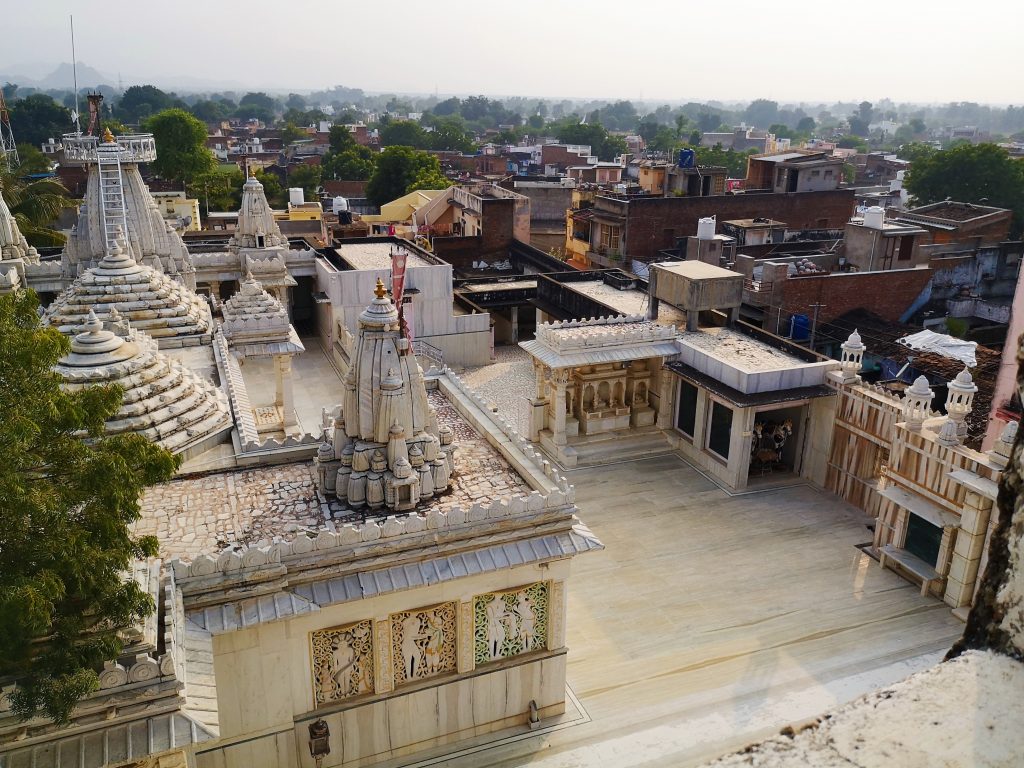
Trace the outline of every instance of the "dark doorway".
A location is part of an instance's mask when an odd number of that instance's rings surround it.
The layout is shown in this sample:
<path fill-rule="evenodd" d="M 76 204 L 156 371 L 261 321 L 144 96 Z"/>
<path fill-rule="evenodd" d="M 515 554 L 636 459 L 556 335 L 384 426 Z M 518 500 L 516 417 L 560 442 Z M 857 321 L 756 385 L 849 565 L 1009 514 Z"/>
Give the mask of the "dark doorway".
<path fill-rule="evenodd" d="M 904 549 L 935 568 L 937 560 L 942 537 L 942 528 L 934 525 L 917 515 L 910 513 L 908 517 Z"/>

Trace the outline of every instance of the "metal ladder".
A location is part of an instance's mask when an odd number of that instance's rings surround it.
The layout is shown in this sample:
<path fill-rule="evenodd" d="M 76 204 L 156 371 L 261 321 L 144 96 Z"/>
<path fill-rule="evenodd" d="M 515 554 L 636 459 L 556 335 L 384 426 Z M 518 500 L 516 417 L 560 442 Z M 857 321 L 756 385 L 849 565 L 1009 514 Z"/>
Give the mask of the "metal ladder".
<path fill-rule="evenodd" d="M 122 174 L 120 160 L 121 149 L 119 145 L 100 144 L 96 151 L 100 184 L 101 212 L 106 249 L 109 254 L 117 239 L 118 229 L 122 232 L 126 242 L 128 236 Z"/>

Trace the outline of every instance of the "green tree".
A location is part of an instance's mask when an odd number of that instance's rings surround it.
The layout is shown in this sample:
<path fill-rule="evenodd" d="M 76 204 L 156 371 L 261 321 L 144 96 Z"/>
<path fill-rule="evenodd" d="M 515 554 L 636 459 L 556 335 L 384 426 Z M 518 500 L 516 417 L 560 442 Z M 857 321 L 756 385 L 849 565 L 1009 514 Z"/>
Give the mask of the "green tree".
<path fill-rule="evenodd" d="M 436 182 L 443 178 L 437 158 L 425 152 L 421 152 L 406 146 L 392 146 L 384 149 L 378 156 L 375 169 L 366 187 L 366 196 L 373 205 L 380 206 L 404 195 L 419 182 L 431 181 Z M 440 188 L 446 188 L 451 184 L 445 179 Z M 431 173 L 437 173 L 432 178 Z"/>
<path fill-rule="evenodd" d="M 12 130 L 17 141 L 37 146 L 51 138 L 59 138 L 63 133 L 71 131 L 73 127 L 70 110 L 62 106 L 46 94 L 33 94 L 8 103 Z"/>
<path fill-rule="evenodd" d="M 104 422 L 119 410 L 122 394 L 117 387 L 91 387 L 73 392 L 65 391 L 53 365 L 70 350 L 69 340 L 53 328 L 41 328 L 36 295 L 30 291 L 19 291 L 0 298 L 0 332 L 5 352 L 0 358 L 0 407 L 5 415 L 0 425 L 0 564 L 0 673 L 19 681 L 10 699 L 14 711 L 24 719 L 40 712 L 59 723 L 66 722 L 77 701 L 98 687 L 97 667 L 119 655 L 124 647 L 117 630 L 142 619 L 154 610 L 152 599 L 126 574 L 134 560 L 156 555 L 158 542 L 152 537 L 134 537 L 128 528 L 140 515 L 139 497 L 145 486 L 171 478 L 178 464 L 176 457 L 138 434 L 104 436 Z"/>
<path fill-rule="evenodd" d="M 898 158 L 914 163 L 929 158 L 934 155 L 937 151 L 932 145 L 921 142 L 910 142 L 900 146 L 897 153 Z"/>
<path fill-rule="evenodd" d="M 245 180 L 243 174 L 235 165 L 228 167 L 218 167 L 208 172 L 194 176 L 187 185 L 190 195 L 201 201 L 206 212 L 220 212 L 237 211 L 241 204 L 241 198 L 242 186 Z"/>
<path fill-rule="evenodd" d="M 281 130 L 281 139 L 284 146 L 287 146 L 296 141 L 302 138 L 308 138 L 306 131 L 299 127 L 293 122 L 287 122 L 285 126 Z"/>
<path fill-rule="evenodd" d="M 321 165 L 323 172 L 324 178 L 343 180 L 353 180 L 364 181 L 370 178 L 375 167 L 376 153 L 366 147 L 355 145 L 350 149 L 340 153 L 328 152 L 324 157 Z"/>
<path fill-rule="evenodd" d="M 452 183 L 443 175 L 439 166 L 436 168 L 421 168 L 417 173 L 412 183 L 406 188 L 405 192 L 407 193 L 422 189 L 428 190 L 447 189 Z"/>
<path fill-rule="evenodd" d="M 144 129 L 154 135 L 157 149 L 157 158 L 152 164 L 153 170 L 165 178 L 186 183 L 195 176 L 209 172 L 215 165 L 215 158 L 205 145 L 207 134 L 206 126 L 198 119 L 184 110 L 175 108 L 163 111 L 147 120 L 143 125 Z"/>
<path fill-rule="evenodd" d="M 461 118 L 457 117 L 438 118 L 434 123 L 433 130 L 426 133 L 424 138 L 429 148 L 435 150 L 447 150 L 465 152 L 471 151 L 475 148 L 472 138 L 465 132 L 465 123 Z"/>
<path fill-rule="evenodd" d="M 324 178 L 347 180 L 367 180 L 372 175 L 377 154 L 368 148 L 357 144 L 349 130 L 343 125 L 335 125 L 330 129 L 329 138 L 330 148 L 323 158 L 321 165 Z"/>
<path fill-rule="evenodd" d="M 815 130 L 816 124 L 814 118 L 809 116 L 805 116 L 798 121 L 796 128 L 797 133 L 809 135 Z"/>
<path fill-rule="evenodd" d="M 23 155 L 23 165 L 8 171 L 5 166 L 0 166 L 0 192 L 29 244 L 39 247 L 54 247 L 62 245 L 66 238 L 62 233 L 51 227 L 63 208 L 70 207 L 72 203 L 64 186 L 55 179 L 31 179 L 26 176 L 32 172 L 25 164 Z M 32 162 L 30 155 L 27 162 Z"/>
<path fill-rule="evenodd" d="M 17 150 L 20 162 L 18 172 L 22 174 L 30 174 L 47 173 L 52 170 L 52 164 L 45 154 L 37 147 L 33 145 L 18 143 Z"/>
<path fill-rule="evenodd" d="M 317 189 L 322 181 L 322 170 L 319 166 L 303 164 L 289 167 L 287 180 L 289 187 L 302 187 L 306 200 L 314 200 L 318 199 L 318 194 Z"/>
<path fill-rule="evenodd" d="M 284 189 L 277 175 L 265 171 L 261 169 L 256 171 L 253 175 L 264 186 L 264 192 L 269 204 L 273 207 L 284 207 L 286 199 Z"/>
<path fill-rule="evenodd" d="M 559 140 L 564 143 L 572 144 L 589 145 L 592 151 L 600 160 L 609 161 L 614 160 L 615 156 L 625 152 L 626 148 L 625 140 L 621 137 L 610 135 L 601 123 L 581 123 L 571 120 L 558 127 L 557 131 Z"/>
<path fill-rule="evenodd" d="M 417 148 L 423 148 L 428 146 L 428 140 L 422 127 L 413 121 L 399 120 L 391 122 L 380 131 L 380 142 L 382 146 L 405 146 Z"/>
<path fill-rule="evenodd" d="M 207 123 L 219 122 L 228 118 L 235 107 L 228 107 L 220 101 L 204 100 L 197 102 L 190 107 L 189 111 L 200 120 Z"/>
<path fill-rule="evenodd" d="M 1013 233 L 1019 233 L 1024 225 L 1024 162 L 1011 158 L 1005 150 L 994 144 L 968 144 L 920 158 L 913 162 L 906 179 L 906 188 L 918 204 L 929 204 L 950 198 L 959 202 L 990 205 L 1010 209 L 1014 214 Z"/>
<path fill-rule="evenodd" d="M 751 102 L 743 113 L 747 124 L 758 127 L 762 127 L 770 125 L 779 121 L 779 110 L 777 102 L 765 99 L 758 99 Z"/>
<path fill-rule="evenodd" d="M 116 105 L 115 114 L 120 120 L 129 123 L 136 123 L 149 116 L 174 107 L 184 106 L 174 94 L 165 92 L 151 85 L 135 86 L 128 87 Z"/>

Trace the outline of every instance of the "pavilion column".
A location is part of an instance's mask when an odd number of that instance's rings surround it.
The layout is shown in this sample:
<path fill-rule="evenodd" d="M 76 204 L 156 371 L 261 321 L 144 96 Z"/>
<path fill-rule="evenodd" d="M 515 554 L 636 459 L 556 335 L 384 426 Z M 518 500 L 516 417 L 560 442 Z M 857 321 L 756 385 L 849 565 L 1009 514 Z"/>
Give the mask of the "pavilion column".
<path fill-rule="evenodd" d="M 545 411 L 547 404 L 547 398 L 545 372 L 545 366 L 534 359 L 534 365 L 536 380 L 536 388 L 535 397 L 531 400 L 530 423 L 530 440 L 535 443 L 540 441 L 540 432 L 546 428 L 545 417 Z"/>
<path fill-rule="evenodd" d="M 658 390 L 658 410 L 656 426 L 664 430 L 671 429 L 674 411 L 675 396 L 677 389 L 677 383 L 673 374 L 667 369 L 662 367 L 663 358 L 658 358 L 657 362 Z"/>
<path fill-rule="evenodd" d="M 291 362 L 291 355 L 274 355 L 274 362 L 276 381 L 276 395 L 275 404 L 282 409 L 283 423 L 285 428 L 292 427 L 297 424 L 294 408 L 293 386 Z"/>
<path fill-rule="evenodd" d="M 555 393 L 553 405 L 554 413 L 554 423 L 552 427 L 553 437 L 555 445 L 563 445 L 567 444 L 566 429 L 566 391 L 569 375 L 569 369 L 558 369 L 552 371 L 552 380 L 555 385 Z"/>
<path fill-rule="evenodd" d="M 511 316 L 511 344 L 518 344 L 519 331 L 518 306 L 512 306 L 510 314 Z"/>

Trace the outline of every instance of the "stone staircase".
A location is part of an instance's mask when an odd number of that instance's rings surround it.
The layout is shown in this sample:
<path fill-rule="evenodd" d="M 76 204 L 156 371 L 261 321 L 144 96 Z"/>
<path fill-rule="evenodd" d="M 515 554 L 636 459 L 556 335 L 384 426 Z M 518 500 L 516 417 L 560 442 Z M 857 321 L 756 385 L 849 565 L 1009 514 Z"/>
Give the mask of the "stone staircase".
<path fill-rule="evenodd" d="M 590 437 L 570 438 L 569 445 L 577 454 L 577 468 L 634 460 L 660 455 L 671 452 L 673 448 L 662 430 L 654 426 L 632 429 L 627 433 L 607 433 Z"/>

